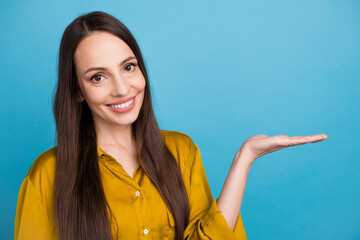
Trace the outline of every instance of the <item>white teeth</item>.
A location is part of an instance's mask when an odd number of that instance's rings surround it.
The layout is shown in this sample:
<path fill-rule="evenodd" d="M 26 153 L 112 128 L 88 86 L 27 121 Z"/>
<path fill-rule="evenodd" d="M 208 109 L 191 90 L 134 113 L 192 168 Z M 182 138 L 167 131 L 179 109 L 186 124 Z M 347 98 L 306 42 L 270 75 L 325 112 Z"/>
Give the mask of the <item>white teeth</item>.
<path fill-rule="evenodd" d="M 132 102 L 133 100 L 132 98 L 131 100 L 125 103 L 114 105 L 110 104 L 109 106 L 113 107 L 114 108 L 120 108 L 120 109 L 128 107 Z"/>

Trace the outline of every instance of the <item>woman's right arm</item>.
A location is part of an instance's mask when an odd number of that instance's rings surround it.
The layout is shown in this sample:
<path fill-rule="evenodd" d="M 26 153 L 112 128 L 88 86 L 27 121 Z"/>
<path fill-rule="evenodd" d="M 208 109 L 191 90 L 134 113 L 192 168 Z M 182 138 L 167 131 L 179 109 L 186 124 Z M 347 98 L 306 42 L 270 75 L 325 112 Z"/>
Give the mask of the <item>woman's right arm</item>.
<path fill-rule="evenodd" d="M 16 240 L 39 239 L 37 240 L 46 239 L 58 239 L 58 236 L 54 226 L 53 222 L 49 217 L 49 213 L 43 198 L 40 193 L 39 189 L 36 188 L 32 182 L 30 177 L 26 176 L 21 185 L 18 198 L 16 214 L 15 218 L 14 239 Z"/>

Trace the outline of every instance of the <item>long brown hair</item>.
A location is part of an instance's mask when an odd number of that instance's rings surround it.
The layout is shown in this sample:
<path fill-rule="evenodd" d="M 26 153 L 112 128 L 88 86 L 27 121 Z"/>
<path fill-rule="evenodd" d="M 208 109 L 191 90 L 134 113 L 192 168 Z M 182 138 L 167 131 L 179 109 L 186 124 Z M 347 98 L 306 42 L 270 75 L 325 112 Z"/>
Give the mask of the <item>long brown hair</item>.
<path fill-rule="evenodd" d="M 105 197 L 100 175 L 97 151 L 96 134 L 92 117 L 91 111 L 86 102 L 78 102 L 76 97 L 79 89 L 74 61 L 74 52 L 81 41 L 95 31 L 104 31 L 116 35 L 128 45 L 136 57 L 146 82 L 143 104 L 136 121 L 132 124 L 133 134 L 136 141 L 136 147 L 140 165 L 156 186 L 164 201 L 174 218 L 176 230 L 176 239 L 183 240 L 183 232 L 189 221 L 189 202 L 188 197 L 180 169 L 174 157 L 165 145 L 158 125 L 153 112 L 148 76 L 139 46 L 128 28 L 116 18 L 104 12 L 95 11 L 77 17 L 65 30 L 61 40 L 58 67 L 58 81 L 53 106 L 57 132 L 56 168 L 54 188 L 54 211 L 60 239 L 73 240 L 86 239 L 107 240 L 111 239 L 110 219 L 113 215 Z"/>

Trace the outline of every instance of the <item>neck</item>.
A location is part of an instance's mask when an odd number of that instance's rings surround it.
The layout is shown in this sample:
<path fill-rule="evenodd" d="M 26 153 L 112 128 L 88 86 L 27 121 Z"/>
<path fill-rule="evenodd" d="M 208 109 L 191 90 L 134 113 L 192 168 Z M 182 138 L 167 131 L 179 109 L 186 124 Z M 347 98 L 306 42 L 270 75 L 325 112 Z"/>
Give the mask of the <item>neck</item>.
<path fill-rule="evenodd" d="M 112 126 L 95 124 L 95 127 L 97 142 L 100 148 L 115 147 L 125 149 L 129 151 L 133 151 L 135 148 L 135 139 L 132 133 L 132 125 L 120 126 Z"/>

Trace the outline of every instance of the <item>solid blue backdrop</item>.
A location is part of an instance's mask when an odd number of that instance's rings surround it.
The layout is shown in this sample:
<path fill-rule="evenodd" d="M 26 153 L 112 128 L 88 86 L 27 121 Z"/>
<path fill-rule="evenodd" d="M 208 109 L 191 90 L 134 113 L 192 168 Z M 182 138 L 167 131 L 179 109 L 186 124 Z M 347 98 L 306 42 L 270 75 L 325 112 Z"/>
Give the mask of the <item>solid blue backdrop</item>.
<path fill-rule="evenodd" d="M 199 147 L 214 198 L 218 197 L 236 151 L 248 137 L 259 134 L 299 136 L 326 133 L 330 139 L 322 142 L 288 148 L 264 156 L 256 160 L 250 171 L 241 211 L 248 239 L 302 240 L 307 239 L 360 239 L 360 159 L 359 155 L 360 135 L 360 1 L 315 0 L 295 1 L 282 0 L 268 1 L 101 1 L 0 1 L 1 24 L 0 57 L 1 80 L 0 95 L 1 109 L 0 113 L 2 166 L 0 172 L 0 239 L 12 239 L 18 192 L 21 182 L 37 156 L 54 145 L 55 131 L 52 112 L 52 95 L 56 83 L 58 50 L 62 34 L 68 24 L 79 15 L 94 10 L 106 11 L 123 21 L 134 34 L 142 50 L 150 77 L 155 112 L 161 129 L 180 131 L 188 134 Z"/>

